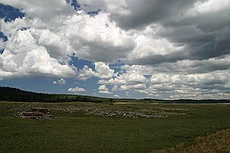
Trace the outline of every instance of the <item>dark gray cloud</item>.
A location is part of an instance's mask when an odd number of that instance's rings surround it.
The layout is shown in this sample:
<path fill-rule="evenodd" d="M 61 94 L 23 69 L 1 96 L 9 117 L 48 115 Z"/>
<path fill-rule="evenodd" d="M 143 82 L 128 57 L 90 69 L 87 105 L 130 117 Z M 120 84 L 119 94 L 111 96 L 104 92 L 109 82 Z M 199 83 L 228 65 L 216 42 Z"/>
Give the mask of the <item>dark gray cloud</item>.
<path fill-rule="evenodd" d="M 126 0 L 126 3 L 130 12 L 130 14 L 125 16 L 111 15 L 111 18 L 117 21 L 121 27 L 126 28 L 124 29 L 136 28 L 140 27 L 145 26 L 154 22 L 158 23 L 160 22 L 164 22 L 170 18 L 174 18 L 181 15 L 182 14 L 187 10 L 193 6 L 194 6 L 195 1 L 196 2 L 200 0 L 164 0 L 141 0 L 143 1 L 135 0 Z"/>
<path fill-rule="evenodd" d="M 153 54 L 143 57 L 137 57 L 129 61 L 129 64 L 152 65 L 157 66 L 162 63 L 175 63 L 182 60 L 197 60 L 201 61 L 225 56 L 230 54 L 230 19 L 228 15 L 230 11 L 227 7 L 214 5 L 216 1 L 201 1 L 197 0 L 187 1 L 179 0 L 173 1 L 147 0 L 141 1 L 131 4 L 131 1 L 127 0 L 127 3 L 131 12 L 131 14 L 127 16 L 123 16 L 119 18 L 115 18 L 121 27 L 128 29 L 132 28 L 143 29 L 147 26 L 156 24 L 162 27 L 160 30 L 153 34 L 153 39 L 163 38 L 167 40 L 175 46 L 183 46 L 183 50 L 178 51 L 174 50 L 169 50 L 167 54 Z M 228 65 L 223 64 L 221 65 L 216 65 L 215 61 L 212 61 L 211 66 L 206 66 L 196 67 L 195 71 L 203 71 L 226 70 Z M 213 2 L 208 5 L 210 8 L 197 8 L 206 2 Z"/>
<path fill-rule="evenodd" d="M 155 66 L 162 63 L 173 63 L 179 61 L 177 60 L 182 60 L 187 58 L 187 57 L 186 53 L 182 52 L 173 52 L 175 53 L 166 54 L 168 55 L 164 55 L 156 54 L 158 55 L 147 56 L 143 58 L 131 59 L 129 61 L 125 61 L 129 64 L 147 65 L 153 65 Z"/>
<path fill-rule="evenodd" d="M 230 43 L 228 43 L 230 39 L 230 18 L 226 15 L 230 13 L 230 11 L 225 9 L 224 10 L 220 10 L 216 12 L 206 13 L 197 15 L 193 17 L 185 17 L 178 20 L 170 20 L 170 23 L 164 23 L 166 30 L 160 32 L 158 36 L 164 37 L 174 43 L 187 46 L 184 52 L 188 52 L 189 57 L 186 58 L 191 59 L 197 59 L 199 60 L 222 56 L 230 53 Z"/>
<path fill-rule="evenodd" d="M 168 73 L 173 72 L 191 74 L 196 74 L 207 73 L 217 71 L 222 71 L 229 70 L 230 66 L 230 58 L 229 56 L 225 56 L 227 57 L 209 59 L 200 61 L 201 60 L 190 60 L 178 61 L 174 63 L 170 62 L 160 63 L 162 64 L 156 64 L 154 67 L 155 70 L 159 72 L 163 72 Z"/>

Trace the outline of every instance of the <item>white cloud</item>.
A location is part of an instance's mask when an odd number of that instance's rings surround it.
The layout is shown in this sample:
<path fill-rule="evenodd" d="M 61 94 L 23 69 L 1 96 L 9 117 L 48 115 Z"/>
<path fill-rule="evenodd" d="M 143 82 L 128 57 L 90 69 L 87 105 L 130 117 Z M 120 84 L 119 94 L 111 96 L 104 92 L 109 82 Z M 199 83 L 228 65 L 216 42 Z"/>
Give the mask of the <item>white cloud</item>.
<path fill-rule="evenodd" d="M 230 1 L 228 0 L 226 0 L 220 3 L 218 0 L 208 0 L 203 2 L 199 1 L 195 3 L 194 7 L 189 10 L 187 10 L 189 11 L 185 14 L 189 16 L 193 16 L 197 15 L 201 13 L 203 14 L 204 13 L 211 13 L 221 11 L 223 9 L 228 9 L 229 4 L 230 6 Z"/>
<path fill-rule="evenodd" d="M 24 13 L 31 18 L 38 18 L 43 20 L 47 22 L 50 22 L 50 18 L 51 19 L 56 16 L 60 16 L 65 15 L 65 16 L 73 14 L 75 12 L 71 6 L 72 5 L 67 4 L 65 0 L 61 0 L 57 1 L 49 0 L 31 1 L 27 1 L 9 0 L 1 0 L 1 3 L 13 6 L 14 7 L 18 8 Z"/>
<path fill-rule="evenodd" d="M 111 92 L 102 90 L 100 90 L 99 93 L 106 94 L 111 94 Z"/>
<path fill-rule="evenodd" d="M 56 59 L 50 57 L 50 56 L 44 48 L 40 48 L 42 49 L 37 49 L 27 53 L 23 61 L 23 66 L 18 69 L 22 71 L 20 72 L 25 72 L 29 70 L 29 73 L 38 73 L 54 75 L 59 76 L 63 76 L 67 77 L 69 75 L 73 75 L 76 73 L 67 65 L 63 65 L 59 63 Z"/>
<path fill-rule="evenodd" d="M 113 96 L 116 97 L 116 98 L 120 96 L 116 94 Z"/>
<path fill-rule="evenodd" d="M 125 58 L 128 53 L 135 47 L 135 44 L 131 37 L 123 30 L 116 26 L 116 23 L 111 21 L 106 13 L 101 13 L 95 17 L 91 17 L 83 11 L 79 14 L 71 12 L 67 13 L 65 8 L 70 8 L 62 2 L 56 2 L 51 6 L 60 6 L 53 10 L 49 7 L 50 15 L 43 17 L 44 10 L 51 1 L 47 1 L 37 5 L 25 2 L 21 3 L 12 1 L 2 1 L 5 3 L 22 9 L 27 15 L 25 18 L 18 18 L 15 20 L 7 23 L 1 20 L 1 29 L 8 38 L 5 46 L 6 49 L 1 57 L 3 65 L 1 70 L 2 74 L 9 74 L 6 76 L 14 75 L 10 77 L 20 76 L 24 74 L 33 75 L 28 64 L 26 66 L 30 72 L 27 72 L 27 69 L 23 69 L 23 61 L 27 54 L 31 57 L 30 51 L 39 49 L 44 51 L 42 52 L 47 52 L 50 58 L 45 59 L 51 61 L 44 61 L 42 62 L 53 63 L 55 59 L 59 65 L 55 68 L 69 67 L 67 75 L 64 69 L 62 76 L 74 77 L 74 72 L 78 69 L 69 65 L 70 59 L 69 57 L 74 54 L 83 59 L 88 59 L 93 61 L 104 61 L 95 63 L 96 73 L 92 72 L 90 69 L 84 68 L 79 72 L 77 77 L 84 80 L 93 76 L 96 76 L 102 78 L 109 78 L 113 77 L 113 70 L 109 69 L 108 65 L 102 64 L 104 62 L 109 62 L 116 61 L 121 58 Z M 19 67 L 25 71 L 18 74 L 14 69 L 18 69 Z M 37 68 L 35 75 L 37 75 L 44 68 Z M 50 74 L 51 76 L 54 71 L 51 71 Z M 62 71 L 61 69 L 55 71 Z M 32 57 L 35 59 L 38 57 Z M 72 71 L 71 75 L 69 72 Z"/>
<path fill-rule="evenodd" d="M 5 49 L 5 50 L 1 56 L 2 60 L 2 66 L 0 69 L 0 77 L 5 78 L 10 77 L 14 77 L 19 76 L 17 77 L 28 76 L 36 76 L 40 75 L 45 76 L 61 76 L 65 77 L 69 76 L 73 76 L 75 73 L 68 65 L 64 65 L 60 64 L 57 60 L 51 57 L 50 56 L 45 48 L 41 47 L 37 47 L 37 49 L 33 49 L 27 52 L 26 50 L 22 50 L 22 52 L 17 52 L 17 50 L 11 51 L 7 49 Z M 30 48 L 29 46 L 28 49 Z"/>
<path fill-rule="evenodd" d="M 124 85 L 120 86 L 120 88 L 118 89 L 123 90 L 127 90 L 140 89 L 145 89 L 146 87 L 146 85 L 144 84 L 136 84 L 132 85 Z"/>
<path fill-rule="evenodd" d="M 2 60 L 2 67 L 0 68 L 1 74 L 0 72 L 0 77 L 4 78 L 11 77 L 35 76 L 39 75 L 44 76 L 53 76 L 66 77 L 75 75 L 74 70 L 68 64 L 69 59 L 68 58 L 69 53 L 68 47 L 62 48 L 66 46 L 62 44 L 58 45 L 58 44 L 63 42 L 53 33 L 48 30 L 43 30 L 35 28 L 28 28 L 24 30 L 17 30 L 23 27 L 27 27 L 29 23 L 33 22 L 32 26 L 36 24 L 36 19 L 31 21 L 25 18 L 21 19 L 17 19 L 11 22 L 6 23 L 4 22 L 0 22 L 3 28 L 3 32 L 8 36 L 8 41 L 5 43 L 6 45 L 5 49 L 2 55 L 0 55 Z M 52 35 L 52 39 L 46 37 L 46 40 L 50 41 L 45 41 L 45 40 L 45 33 L 47 37 Z M 38 22 L 37 23 L 39 25 L 43 25 Z M 67 53 L 63 53 L 64 50 Z"/>
<path fill-rule="evenodd" d="M 115 75 L 114 70 L 110 69 L 110 67 L 106 64 L 102 62 L 95 62 L 95 69 L 96 71 L 95 76 L 99 77 L 97 78 L 106 79 L 110 79 L 114 77 Z"/>
<path fill-rule="evenodd" d="M 45 47 L 48 51 L 51 57 L 58 59 L 62 59 L 63 57 L 67 57 L 68 55 L 72 55 L 72 49 L 70 45 L 68 44 L 69 42 L 64 39 L 59 35 L 55 34 L 55 33 L 48 30 L 43 30 L 39 31 L 42 34 L 38 34 L 40 35 L 40 38 L 38 40 L 38 44 Z M 39 30 L 35 31 L 35 32 L 39 32 L 37 31 Z"/>
<path fill-rule="evenodd" d="M 94 11 L 99 9 L 105 12 L 108 12 L 114 14 L 124 15 L 128 15 L 130 13 L 128 9 L 128 7 L 125 0 L 118 0 L 120 1 L 114 0 L 99 0 L 101 1 L 95 0 L 78 0 L 82 7 L 80 7 L 86 11 Z"/>
<path fill-rule="evenodd" d="M 98 89 L 101 90 L 108 90 L 108 88 L 104 85 L 100 85 Z"/>
<path fill-rule="evenodd" d="M 94 71 L 86 65 L 84 65 L 84 67 L 78 71 L 77 78 L 78 79 L 82 80 L 86 80 L 94 76 L 95 76 L 95 71 Z"/>
<path fill-rule="evenodd" d="M 53 84 L 61 85 L 65 85 L 66 84 L 66 80 L 62 78 L 56 81 L 53 81 Z"/>
<path fill-rule="evenodd" d="M 5 42 L 4 44 L 3 39 L 0 38 L 0 50 L 4 49 L 5 47 Z"/>
<path fill-rule="evenodd" d="M 98 83 L 103 85 L 112 85 L 112 91 L 115 93 L 120 91 L 133 92 L 143 93 L 155 98 L 166 98 L 171 99 L 186 98 L 193 98 L 197 99 L 208 98 L 226 98 L 230 96 L 229 90 L 230 86 L 230 74 L 227 70 L 215 71 L 200 73 L 196 73 L 190 74 L 183 70 L 192 68 L 195 64 L 196 65 L 202 66 L 202 61 L 195 61 L 192 64 L 191 61 L 187 61 L 187 65 L 185 61 L 182 63 L 177 63 L 174 68 L 168 67 L 168 65 L 164 65 L 165 67 L 164 69 L 160 69 L 147 66 L 137 66 L 139 65 L 127 66 L 129 65 L 122 66 L 124 73 L 120 74 L 117 76 L 108 80 L 104 79 L 99 80 Z M 203 61 L 205 65 L 215 65 L 214 63 L 215 59 L 211 59 L 207 61 Z M 218 64 L 228 64 L 227 58 L 219 59 Z M 172 72 L 171 69 L 176 69 L 176 67 L 178 72 Z M 148 77 L 143 76 L 147 75 Z"/>
<path fill-rule="evenodd" d="M 99 93 L 106 94 L 111 94 L 111 93 L 108 88 L 104 85 L 100 85 L 98 89 L 99 91 Z"/>
<path fill-rule="evenodd" d="M 150 80 L 143 75 L 146 74 L 150 74 L 152 70 L 147 66 L 141 66 L 135 65 L 131 66 L 125 65 L 126 66 L 122 66 L 124 73 L 118 75 L 113 78 L 106 80 L 107 79 L 102 79 L 98 81 L 99 84 L 103 84 L 99 87 L 105 87 L 106 83 L 108 85 L 113 85 L 112 90 L 114 92 L 121 91 L 123 90 L 128 91 L 139 92 L 139 90 L 143 90 L 143 89 L 147 88 L 147 85 Z"/>
<path fill-rule="evenodd" d="M 147 74 L 151 74 L 151 70 L 146 66 L 141 66 L 135 65 L 131 66 L 125 65 L 126 66 L 122 66 L 121 68 L 124 72 L 118 75 L 116 75 L 112 78 L 108 79 L 102 79 L 97 82 L 100 84 L 104 84 L 119 85 L 136 84 L 141 83 L 145 83 L 149 80 L 143 75 Z M 146 70 L 150 70 L 149 72 Z"/>
<path fill-rule="evenodd" d="M 187 98 L 193 98 L 197 99 L 208 98 L 205 96 L 209 95 L 209 98 L 225 98 L 229 97 L 230 93 L 229 94 L 230 81 L 229 77 L 230 73 L 225 70 L 223 71 L 214 72 L 199 74 L 188 74 L 180 73 L 182 74 L 170 73 L 156 73 L 150 78 L 151 80 L 151 86 L 147 89 L 144 91 L 148 94 L 153 96 L 156 94 L 166 94 L 165 96 L 169 98 Z M 218 94 L 221 93 L 222 97 Z"/>
<path fill-rule="evenodd" d="M 97 62 L 113 62 L 121 58 L 125 58 L 130 51 L 135 47 L 135 43 L 132 38 L 132 37 L 128 35 L 125 31 L 116 26 L 116 23 L 111 21 L 106 13 L 101 13 L 95 17 L 91 17 L 85 14 L 79 15 L 74 15 L 66 19 L 65 25 L 62 30 L 70 42 L 72 46 L 77 52 L 78 57 L 85 59 L 91 60 Z"/>
<path fill-rule="evenodd" d="M 168 54 L 168 53 L 177 51 L 181 50 L 181 48 L 175 45 L 165 38 L 163 37 L 159 37 L 157 32 L 164 31 L 164 27 L 158 24 L 153 24 L 148 26 L 145 29 L 141 30 L 133 30 L 135 33 L 135 41 L 137 45 L 135 49 L 132 53 L 133 54 L 137 54 L 137 52 L 140 57 L 138 58 L 142 58 L 151 55 L 155 54 L 164 55 Z"/>
<path fill-rule="evenodd" d="M 97 77 L 101 79 L 110 79 L 117 75 L 118 74 L 114 73 L 114 70 L 113 70 L 108 66 L 109 65 L 102 62 L 96 62 L 94 63 L 95 69 L 95 71 L 94 71 L 86 65 L 84 65 L 84 67 L 78 71 L 77 78 L 82 80 L 86 80 L 92 77 Z"/>
<path fill-rule="evenodd" d="M 83 92 L 87 91 L 83 88 L 77 87 L 73 88 L 69 88 L 68 91 L 71 92 L 76 93 Z"/>

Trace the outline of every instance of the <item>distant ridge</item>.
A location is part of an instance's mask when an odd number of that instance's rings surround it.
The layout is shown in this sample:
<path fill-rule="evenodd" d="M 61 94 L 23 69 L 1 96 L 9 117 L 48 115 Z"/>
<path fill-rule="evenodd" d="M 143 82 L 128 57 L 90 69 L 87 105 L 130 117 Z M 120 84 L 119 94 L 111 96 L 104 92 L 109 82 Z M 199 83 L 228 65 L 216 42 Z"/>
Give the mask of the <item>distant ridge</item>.
<path fill-rule="evenodd" d="M 51 94 L 39 93 L 21 90 L 22 89 L 7 87 L 0 87 L 0 101 L 8 101 L 29 102 L 85 102 L 106 103 L 110 103 L 118 101 L 125 102 L 136 102 L 157 103 L 194 103 L 198 104 L 207 103 L 230 103 L 230 100 L 224 99 L 217 100 L 213 99 L 205 99 L 201 100 L 189 99 L 167 100 L 157 99 L 151 99 L 147 98 L 143 99 L 136 99 L 116 98 L 108 98 L 89 96 L 78 95 L 64 94 Z"/>

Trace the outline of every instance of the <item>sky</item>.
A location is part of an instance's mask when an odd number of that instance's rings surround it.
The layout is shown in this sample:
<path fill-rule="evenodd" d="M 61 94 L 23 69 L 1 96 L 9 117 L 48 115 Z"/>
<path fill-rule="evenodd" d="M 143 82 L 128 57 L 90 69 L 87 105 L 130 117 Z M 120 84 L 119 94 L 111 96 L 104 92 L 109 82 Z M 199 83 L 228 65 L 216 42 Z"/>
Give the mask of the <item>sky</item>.
<path fill-rule="evenodd" d="M 129 0 L 41 0 L 37 1 L 25 0 L 0 0 L 0 86 L 8 86 L 30 91 L 46 93 L 58 93 L 87 95 L 107 97 L 132 98 L 175 99 L 230 99 L 230 0 Z"/>

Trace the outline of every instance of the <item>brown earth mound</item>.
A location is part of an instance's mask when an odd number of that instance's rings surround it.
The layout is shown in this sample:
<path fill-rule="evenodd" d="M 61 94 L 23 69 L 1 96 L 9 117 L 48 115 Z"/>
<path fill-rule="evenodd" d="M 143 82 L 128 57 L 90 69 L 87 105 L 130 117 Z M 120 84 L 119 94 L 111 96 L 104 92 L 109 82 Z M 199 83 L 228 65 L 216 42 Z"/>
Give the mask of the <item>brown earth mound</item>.
<path fill-rule="evenodd" d="M 155 153 L 230 153 L 230 129 L 227 129 L 216 132 L 215 134 L 214 134 L 204 137 L 199 137 L 195 139 L 194 143 L 193 143 L 190 145 L 180 144 L 174 147 L 167 150 L 157 150 L 152 152 Z"/>

